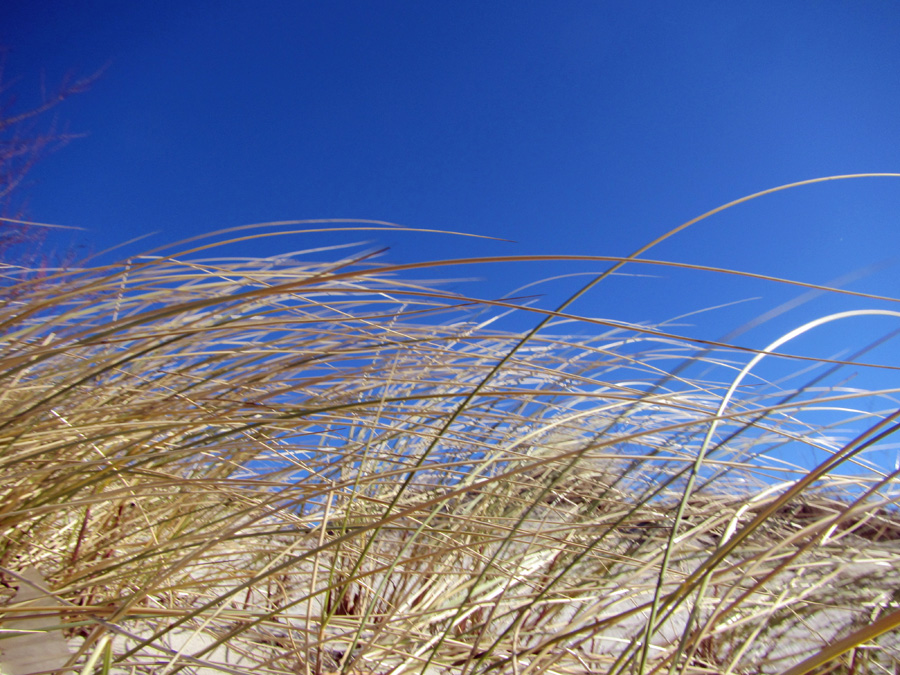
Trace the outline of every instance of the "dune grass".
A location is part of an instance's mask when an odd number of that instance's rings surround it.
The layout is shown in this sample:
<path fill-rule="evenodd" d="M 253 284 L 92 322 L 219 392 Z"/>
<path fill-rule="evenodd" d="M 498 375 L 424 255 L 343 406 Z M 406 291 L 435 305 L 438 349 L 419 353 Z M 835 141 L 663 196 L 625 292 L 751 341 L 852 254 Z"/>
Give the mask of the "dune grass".
<path fill-rule="evenodd" d="M 213 258 L 214 248 L 199 246 L 174 254 L 140 256 L 117 265 L 66 270 L 36 278 L 10 267 L 0 322 L 0 571 L 4 576 L 0 671 L 9 675 L 62 668 L 75 673 L 626 673 L 900 673 L 900 528 L 897 471 L 867 462 L 867 454 L 889 446 L 900 417 L 895 389 L 878 391 L 816 386 L 820 377 L 790 389 L 754 375 L 760 359 L 810 366 L 790 351 L 792 333 L 758 350 L 687 339 L 660 328 L 570 315 L 571 297 L 553 312 L 504 300 L 475 300 L 411 277 L 445 263 L 391 266 L 336 250 L 264 260 Z M 486 307 L 490 316 L 514 307 L 533 316 L 536 329 L 522 334 L 494 330 L 472 310 Z M 894 299 L 852 294 L 863 312 L 900 316 Z M 788 464 L 779 449 L 804 446 L 822 460 L 814 467 Z M 557 331 L 560 319 L 591 327 L 590 338 Z M 627 259 L 595 258 L 611 271 L 644 255 L 649 246 Z M 830 428 L 844 424 L 859 431 L 849 440 Z M 812 421 L 823 408 L 832 411 L 828 427 Z M 853 321 L 847 313 L 818 321 Z"/>

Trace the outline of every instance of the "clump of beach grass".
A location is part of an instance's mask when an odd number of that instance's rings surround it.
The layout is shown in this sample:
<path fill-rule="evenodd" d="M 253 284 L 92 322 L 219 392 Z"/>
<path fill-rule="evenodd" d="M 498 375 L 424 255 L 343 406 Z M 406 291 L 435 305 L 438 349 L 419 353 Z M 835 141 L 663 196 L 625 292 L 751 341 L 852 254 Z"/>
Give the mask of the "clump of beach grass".
<path fill-rule="evenodd" d="M 9 266 L 0 320 L 0 472 L 1 672 L 152 673 L 517 673 L 900 673 L 900 586 L 897 472 L 866 461 L 867 453 L 886 447 L 899 419 L 896 391 L 770 384 L 753 373 L 760 360 L 786 359 L 791 338 L 817 326 L 815 321 L 758 350 L 681 337 L 658 327 L 576 316 L 568 300 L 551 312 L 508 299 L 479 301 L 411 277 L 447 263 L 391 266 L 336 249 L 255 260 L 211 257 L 213 245 L 131 258 L 120 264 L 72 269 L 33 277 Z M 535 328 L 523 334 L 495 329 L 472 309 L 531 312 Z M 817 466 L 791 465 L 774 449 L 807 446 L 822 460 Z M 888 298 L 854 294 L 862 304 L 858 312 L 898 315 Z M 841 418 L 827 427 L 815 426 L 805 414 L 827 408 Z M 592 258 L 607 268 L 589 286 L 643 254 L 626 259 Z M 591 327 L 590 337 L 558 333 L 554 321 Z M 848 441 L 829 430 L 843 420 L 860 430 Z"/>

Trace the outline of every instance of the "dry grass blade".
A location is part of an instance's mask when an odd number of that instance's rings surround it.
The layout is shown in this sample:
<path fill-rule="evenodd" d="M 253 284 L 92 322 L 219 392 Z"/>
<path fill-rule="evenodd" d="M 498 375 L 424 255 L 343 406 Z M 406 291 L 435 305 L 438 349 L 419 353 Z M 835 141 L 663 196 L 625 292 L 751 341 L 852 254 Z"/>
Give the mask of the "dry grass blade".
<path fill-rule="evenodd" d="M 900 627 L 900 609 L 877 619 L 872 623 L 864 627 L 826 647 L 816 654 L 787 670 L 783 675 L 805 675 L 813 670 L 834 660 L 840 656 L 861 645 L 871 642 L 881 635 Z"/>

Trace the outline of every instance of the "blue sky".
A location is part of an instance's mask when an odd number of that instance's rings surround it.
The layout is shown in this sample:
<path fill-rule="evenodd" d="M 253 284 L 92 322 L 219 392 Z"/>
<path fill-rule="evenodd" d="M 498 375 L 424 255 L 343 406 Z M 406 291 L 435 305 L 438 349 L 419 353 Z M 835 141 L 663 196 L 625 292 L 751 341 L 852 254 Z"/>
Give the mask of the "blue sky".
<path fill-rule="evenodd" d="M 160 233 L 125 252 L 131 253 L 212 230 L 263 221 L 314 218 L 367 218 L 415 227 L 468 232 L 514 240 L 510 243 L 438 235 L 388 232 L 288 238 L 233 252 L 244 255 L 268 255 L 332 243 L 363 240 L 390 248 L 383 260 L 398 261 L 484 255 L 575 254 L 626 255 L 674 226 L 732 199 L 785 183 L 834 174 L 900 171 L 900 6 L 893 2 L 467 2 L 279 2 L 151 2 L 5 0 L 0 38 L 11 49 L 6 66 L 22 102 L 35 100 L 42 75 L 51 87 L 69 70 L 83 75 L 109 64 L 92 91 L 69 101 L 58 111 L 72 130 L 89 134 L 43 162 L 32 174 L 27 195 L 32 219 L 88 228 L 78 240 L 96 251 L 151 231 Z M 847 288 L 894 296 L 900 288 L 900 178 L 879 178 L 827 183 L 770 196 L 707 220 L 658 247 L 648 256 L 824 283 L 864 270 Z M 800 294 L 794 289 L 703 274 L 634 267 L 631 271 L 652 276 L 614 278 L 575 307 L 587 315 L 653 322 L 738 299 L 746 303 L 693 317 L 682 333 L 716 338 Z M 453 288 L 495 297 L 542 277 L 603 270 L 597 263 L 544 263 L 443 271 L 436 276 L 480 276 L 486 281 Z M 827 295 L 743 335 L 738 342 L 757 348 L 806 320 L 839 309 L 894 306 Z M 799 348 L 824 357 L 858 346 L 898 326 L 891 319 L 866 319 L 823 330 Z M 587 276 L 532 287 L 552 307 Z M 869 360 L 897 365 L 894 342 L 867 356 Z"/>

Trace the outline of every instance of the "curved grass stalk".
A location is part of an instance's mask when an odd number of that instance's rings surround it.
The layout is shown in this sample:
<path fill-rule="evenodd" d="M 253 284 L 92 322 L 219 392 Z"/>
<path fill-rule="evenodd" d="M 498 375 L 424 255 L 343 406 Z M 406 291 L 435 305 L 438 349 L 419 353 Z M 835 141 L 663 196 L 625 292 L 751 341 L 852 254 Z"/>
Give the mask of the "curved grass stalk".
<path fill-rule="evenodd" d="M 656 621 L 665 577 L 667 573 L 675 538 L 678 534 L 688 502 L 692 494 L 696 479 L 718 425 L 718 417 L 724 413 L 741 382 L 766 355 L 799 336 L 815 328 L 833 321 L 860 316 L 889 316 L 900 319 L 900 313 L 888 310 L 856 310 L 829 315 L 809 322 L 793 330 L 774 341 L 762 352 L 753 357 L 737 376 L 723 397 L 716 414 L 710 424 L 698 453 L 676 512 L 669 540 L 666 546 L 647 626 L 638 672 L 644 672 L 649 652 L 650 639 L 656 628 Z M 695 603 L 695 610 L 703 600 L 710 578 L 706 576 L 701 583 Z M 695 612 L 693 610 L 683 634 L 689 634 L 695 619 Z"/>

